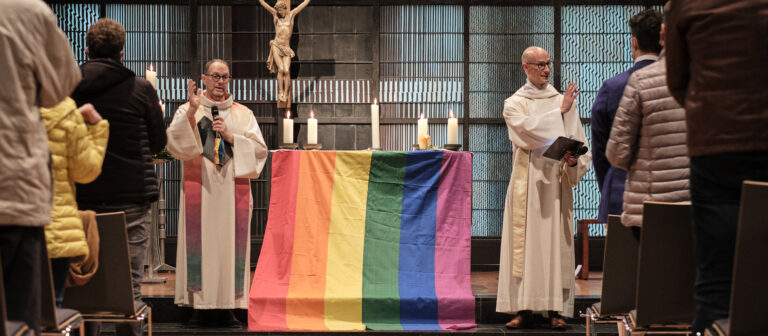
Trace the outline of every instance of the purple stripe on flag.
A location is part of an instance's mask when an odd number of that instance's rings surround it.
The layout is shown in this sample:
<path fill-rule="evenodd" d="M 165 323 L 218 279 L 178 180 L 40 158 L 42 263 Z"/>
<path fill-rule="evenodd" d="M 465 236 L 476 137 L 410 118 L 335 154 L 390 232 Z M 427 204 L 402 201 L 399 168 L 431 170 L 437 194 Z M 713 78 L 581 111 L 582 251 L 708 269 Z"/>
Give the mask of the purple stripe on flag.
<path fill-rule="evenodd" d="M 472 170 L 472 154 L 463 152 L 444 152 L 438 190 L 435 251 L 435 288 L 438 299 L 438 322 L 443 329 L 462 329 L 475 327 L 475 301 L 471 291 L 470 270 L 471 216 Z"/>

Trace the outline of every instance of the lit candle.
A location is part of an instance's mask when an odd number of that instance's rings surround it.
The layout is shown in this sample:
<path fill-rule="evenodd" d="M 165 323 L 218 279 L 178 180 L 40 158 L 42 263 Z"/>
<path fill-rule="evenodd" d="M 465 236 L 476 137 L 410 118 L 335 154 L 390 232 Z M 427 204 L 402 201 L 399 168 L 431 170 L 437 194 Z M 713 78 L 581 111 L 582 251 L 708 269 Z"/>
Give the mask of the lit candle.
<path fill-rule="evenodd" d="M 163 100 L 160 100 L 159 103 L 161 108 L 161 112 L 162 111 L 164 115 L 165 113 L 165 105 Z"/>
<path fill-rule="evenodd" d="M 418 121 L 418 138 L 419 148 L 422 149 L 426 149 L 427 144 L 426 139 L 427 136 L 428 138 L 428 119 L 425 118 L 423 114 L 422 114 L 420 119 Z"/>
<path fill-rule="evenodd" d="M 371 117 L 372 139 L 372 148 L 380 148 L 380 143 L 379 112 L 379 106 L 375 98 L 371 108 Z"/>
<path fill-rule="evenodd" d="M 453 113 L 454 112 L 450 111 L 450 115 L 448 121 L 447 128 L 448 126 L 447 135 L 447 144 L 458 144 L 458 127 L 457 118 L 455 118 Z"/>
<path fill-rule="evenodd" d="M 149 69 L 145 71 L 145 76 L 146 80 L 150 82 L 150 83 L 156 91 L 157 89 L 157 73 L 154 69 L 152 64 L 150 64 Z"/>
<path fill-rule="evenodd" d="M 290 111 L 287 111 L 286 116 L 286 117 L 283 121 L 283 143 L 293 143 L 293 125 L 294 123 L 292 119 L 290 119 Z"/>
<path fill-rule="evenodd" d="M 317 120 L 318 119 L 314 118 L 314 114 L 313 111 L 310 111 L 310 116 L 308 120 L 307 119 L 308 128 L 307 139 L 308 137 L 307 143 L 310 144 L 317 144 Z"/>

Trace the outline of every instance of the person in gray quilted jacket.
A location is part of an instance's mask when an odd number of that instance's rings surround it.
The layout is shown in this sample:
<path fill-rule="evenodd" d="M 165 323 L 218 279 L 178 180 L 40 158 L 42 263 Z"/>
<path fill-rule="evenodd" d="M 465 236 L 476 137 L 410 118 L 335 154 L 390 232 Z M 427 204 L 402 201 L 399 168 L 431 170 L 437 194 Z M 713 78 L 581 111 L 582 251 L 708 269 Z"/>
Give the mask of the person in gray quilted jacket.
<path fill-rule="evenodd" d="M 687 154 L 687 139 L 686 112 L 672 97 L 667 86 L 665 53 L 663 49 L 658 61 L 632 74 L 626 87 L 612 127 L 606 151 L 606 156 L 612 165 L 628 171 L 623 201 L 622 225 L 642 227 L 643 201 L 681 202 L 690 200 L 689 185 L 689 160 Z M 665 33 L 665 25 L 661 25 L 660 42 L 664 47 Z"/>

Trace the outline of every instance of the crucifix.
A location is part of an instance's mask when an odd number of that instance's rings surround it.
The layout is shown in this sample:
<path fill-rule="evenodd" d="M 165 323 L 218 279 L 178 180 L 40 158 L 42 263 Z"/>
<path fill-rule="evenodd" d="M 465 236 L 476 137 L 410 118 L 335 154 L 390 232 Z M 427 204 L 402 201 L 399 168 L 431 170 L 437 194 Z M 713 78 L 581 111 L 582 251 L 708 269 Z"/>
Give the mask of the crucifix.
<path fill-rule="evenodd" d="M 290 48 L 290 41 L 296 15 L 308 5 L 311 0 L 305 0 L 293 10 L 290 9 L 290 0 L 278 0 L 273 7 L 269 6 L 264 0 L 259 0 L 260 4 L 272 15 L 275 27 L 275 38 L 270 41 L 270 51 L 267 63 L 267 67 L 271 73 L 277 73 L 278 91 L 278 108 L 289 108 L 291 104 L 291 85 L 290 70 L 291 60 L 295 55 L 294 51 Z"/>

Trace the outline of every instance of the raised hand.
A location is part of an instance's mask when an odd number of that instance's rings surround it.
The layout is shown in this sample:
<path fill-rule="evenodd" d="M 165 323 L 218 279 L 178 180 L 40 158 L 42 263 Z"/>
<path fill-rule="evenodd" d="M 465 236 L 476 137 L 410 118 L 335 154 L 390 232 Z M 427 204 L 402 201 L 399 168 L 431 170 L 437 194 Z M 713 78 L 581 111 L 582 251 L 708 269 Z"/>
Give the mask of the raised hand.
<path fill-rule="evenodd" d="M 569 83 L 566 89 L 560 109 L 562 114 L 566 113 L 571 110 L 572 105 L 576 98 L 580 93 L 576 84 L 574 83 Z"/>
<path fill-rule="evenodd" d="M 200 97 L 202 93 L 201 89 L 197 88 L 196 84 L 194 80 L 190 80 L 188 84 L 189 98 L 189 108 L 187 111 L 187 117 L 194 119 L 194 116 L 198 109 L 200 105 Z"/>
<path fill-rule="evenodd" d="M 87 123 L 92 125 L 97 123 L 102 120 L 102 118 L 93 105 L 89 103 L 79 106 L 78 111 L 86 122 Z"/>

